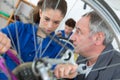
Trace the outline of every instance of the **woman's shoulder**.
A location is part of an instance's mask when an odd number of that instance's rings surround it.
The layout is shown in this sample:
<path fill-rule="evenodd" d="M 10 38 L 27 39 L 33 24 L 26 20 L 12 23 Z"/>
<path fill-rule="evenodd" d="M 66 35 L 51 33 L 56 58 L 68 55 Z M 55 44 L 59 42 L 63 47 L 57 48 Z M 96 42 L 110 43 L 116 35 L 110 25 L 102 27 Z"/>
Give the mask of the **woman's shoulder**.
<path fill-rule="evenodd" d="M 16 26 L 21 28 L 28 29 L 33 29 L 31 28 L 37 26 L 30 23 L 26 23 L 19 21 L 17 21 L 13 24 L 16 24 Z"/>
<path fill-rule="evenodd" d="M 30 23 L 25 23 L 20 21 L 16 21 L 14 24 L 20 25 L 23 26 L 32 26 L 32 24 Z"/>

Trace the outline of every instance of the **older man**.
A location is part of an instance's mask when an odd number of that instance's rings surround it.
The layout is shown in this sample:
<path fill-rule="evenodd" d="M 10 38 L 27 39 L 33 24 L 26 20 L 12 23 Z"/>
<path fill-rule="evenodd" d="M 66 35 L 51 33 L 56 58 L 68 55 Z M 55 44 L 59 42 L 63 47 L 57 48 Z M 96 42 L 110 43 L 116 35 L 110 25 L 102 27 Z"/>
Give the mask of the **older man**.
<path fill-rule="evenodd" d="M 97 13 L 93 11 L 94 12 L 90 12 L 82 16 L 82 18 L 77 22 L 76 27 L 75 33 L 71 36 L 71 38 L 75 47 L 75 53 L 79 53 L 78 54 L 83 57 L 82 61 L 80 57 L 78 60 L 78 64 L 80 65 L 65 64 L 61 64 L 57 65 L 57 66 L 54 72 L 57 78 L 66 78 L 80 80 L 120 80 L 120 53 L 115 50 L 111 44 L 111 43 L 113 40 L 113 35 L 109 28 L 108 29 L 108 25 L 105 24 L 104 20 L 99 17 Z M 85 68 L 86 72 L 85 72 L 83 77 L 82 72 L 79 73 L 79 75 L 77 71 L 81 68 L 79 67 L 81 64 L 85 64 Z"/>

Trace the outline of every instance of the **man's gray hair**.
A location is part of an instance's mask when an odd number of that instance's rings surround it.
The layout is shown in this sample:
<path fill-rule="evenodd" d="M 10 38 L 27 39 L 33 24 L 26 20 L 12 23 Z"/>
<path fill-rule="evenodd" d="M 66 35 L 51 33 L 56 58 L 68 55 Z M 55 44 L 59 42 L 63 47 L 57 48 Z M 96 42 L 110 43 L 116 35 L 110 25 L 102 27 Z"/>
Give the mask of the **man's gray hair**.
<path fill-rule="evenodd" d="M 101 17 L 94 11 L 87 13 L 83 15 L 83 17 L 86 16 L 90 16 L 90 24 L 89 22 L 90 29 L 93 34 L 99 32 L 103 32 L 105 36 L 105 40 L 104 40 L 103 44 L 106 45 L 112 42 L 113 40 L 113 34 L 110 28 L 109 27 Z"/>

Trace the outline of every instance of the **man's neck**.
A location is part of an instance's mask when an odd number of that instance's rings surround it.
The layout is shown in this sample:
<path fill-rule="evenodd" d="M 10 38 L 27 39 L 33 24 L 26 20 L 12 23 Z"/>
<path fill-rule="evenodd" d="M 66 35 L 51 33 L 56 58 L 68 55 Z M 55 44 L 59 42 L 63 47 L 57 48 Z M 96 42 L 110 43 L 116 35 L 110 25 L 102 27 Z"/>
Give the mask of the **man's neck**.
<path fill-rule="evenodd" d="M 92 54 L 90 58 L 89 56 L 88 63 L 87 61 L 88 65 L 92 65 L 95 64 L 98 58 L 101 54 L 101 53 L 105 48 L 105 46 L 103 45 L 98 48 L 100 49 L 96 48 L 98 49 L 92 48 L 96 51 L 92 52 L 91 51 Z"/>
<path fill-rule="evenodd" d="M 87 65 L 90 66 L 96 63 L 97 59 L 98 58 L 93 58 L 95 59 L 90 59 L 87 61 Z"/>

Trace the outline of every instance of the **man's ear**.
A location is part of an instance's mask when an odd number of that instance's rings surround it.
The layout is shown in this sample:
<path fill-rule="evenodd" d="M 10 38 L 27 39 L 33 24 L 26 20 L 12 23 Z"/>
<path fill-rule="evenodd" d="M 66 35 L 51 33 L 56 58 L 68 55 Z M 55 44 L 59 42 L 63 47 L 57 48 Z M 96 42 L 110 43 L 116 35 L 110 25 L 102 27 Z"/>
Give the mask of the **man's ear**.
<path fill-rule="evenodd" d="M 95 37 L 96 35 L 96 38 L 95 41 L 96 39 L 95 43 L 96 45 L 100 45 L 104 43 L 103 42 L 105 38 L 105 36 L 103 32 L 100 32 L 96 33 Z"/>

